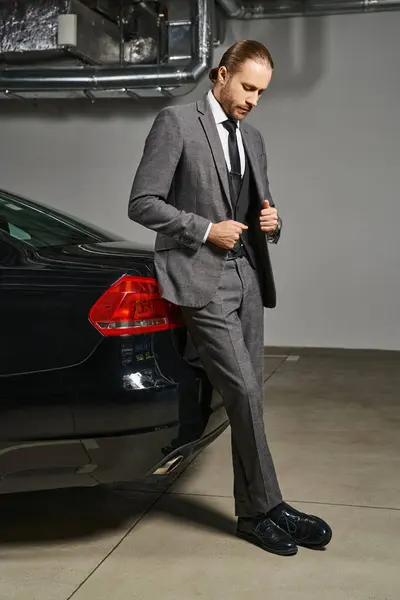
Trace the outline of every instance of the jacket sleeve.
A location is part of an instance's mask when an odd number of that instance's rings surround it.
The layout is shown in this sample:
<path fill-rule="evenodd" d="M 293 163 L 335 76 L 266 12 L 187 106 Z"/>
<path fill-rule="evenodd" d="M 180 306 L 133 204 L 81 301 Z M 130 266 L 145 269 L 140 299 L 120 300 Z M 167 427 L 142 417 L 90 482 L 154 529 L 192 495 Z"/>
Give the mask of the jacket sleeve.
<path fill-rule="evenodd" d="M 143 154 L 136 173 L 131 190 L 129 201 L 128 214 L 130 219 L 154 231 L 159 232 L 174 239 L 178 243 L 197 250 L 203 243 L 210 221 L 198 215 L 178 209 L 167 201 L 174 184 L 174 176 L 183 150 L 183 139 L 178 118 L 173 108 L 168 107 L 161 110 L 154 122 L 145 142 Z"/>
<path fill-rule="evenodd" d="M 260 132 L 260 137 L 263 150 L 263 166 L 264 182 L 265 198 L 269 201 L 269 205 L 276 208 L 274 201 L 271 194 L 268 175 L 268 171 L 267 158 L 265 144 L 263 137 Z M 268 242 L 276 244 L 279 240 L 281 235 L 282 227 L 283 223 L 281 218 L 278 214 L 278 230 L 267 234 Z"/>

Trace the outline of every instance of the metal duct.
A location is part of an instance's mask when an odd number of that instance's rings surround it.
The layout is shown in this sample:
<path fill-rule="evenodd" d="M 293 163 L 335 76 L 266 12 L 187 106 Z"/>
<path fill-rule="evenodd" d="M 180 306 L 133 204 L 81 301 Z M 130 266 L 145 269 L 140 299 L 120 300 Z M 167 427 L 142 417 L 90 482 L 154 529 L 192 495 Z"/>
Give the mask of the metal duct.
<path fill-rule="evenodd" d="M 0 56 L 9 65 L 28 63 L 30 65 L 35 61 L 52 60 L 65 58 L 67 44 L 69 54 L 74 57 L 90 64 L 114 64 L 119 62 L 120 52 L 120 29 L 117 24 L 111 22 L 89 8 L 79 0 L 34 0 L 27 2 L 19 0 L 13 2 L 0 4 Z M 60 39 L 67 38 L 60 43 Z"/>
<path fill-rule="evenodd" d="M 81 0 L 90 8 L 98 12 L 106 17 L 115 23 L 118 21 L 121 5 L 120 1 L 115 2 L 114 0 Z"/>
<path fill-rule="evenodd" d="M 256 3 L 252 2 L 241 2 L 237 0 L 217 0 L 217 1 L 228 17 L 234 19 L 259 19 L 298 16 L 320 16 L 332 14 L 340 14 L 366 12 L 373 12 L 392 11 L 400 9 L 400 1 L 388 0 L 322 0 L 318 1 L 314 0 L 268 0 Z"/>
<path fill-rule="evenodd" d="M 192 44 L 192 54 L 190 63 L 184 66 L 173 65 L 166 63 L 153 65 L 113 66 L 58 67 L 46 68 L 36 66 L 32 68 L 7 68 L 0 70 L 0 96 L 8 98 L 68 98 L 87 97 L 93 101 L 97 98 L 112 97 L 122 97 L 141 98 L 180 95 L 189 91 L 193 88 L 205 72 L 211 68 L 213 45 L 213 29 L 212 24 L 213 0 L 195 0 L 195 17 L 191 26 Z"/>

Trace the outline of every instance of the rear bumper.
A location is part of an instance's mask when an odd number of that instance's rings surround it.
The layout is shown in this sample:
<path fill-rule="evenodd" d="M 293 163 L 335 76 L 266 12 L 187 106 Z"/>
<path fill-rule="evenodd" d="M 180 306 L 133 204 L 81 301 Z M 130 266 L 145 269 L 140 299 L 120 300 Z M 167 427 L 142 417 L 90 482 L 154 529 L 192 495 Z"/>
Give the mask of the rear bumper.
<path fill-rule="evenodd" d="M 182 470 L 196 453 L 213 442 L 228 426 L 225 411 L 222 407 L 212 413 L 201 438 L 179 446 L 179 426 L 173 426 L 147 432 L 105 437 L 90 437 L 79 439 L 62 439 L 43 441 L 35 441 L 9 442 L 0 444 L 0 494 L 14 493 L 70 487 L 81 487 L 128 482 L 138 488 L 163 486 Z M 156 476 L 156 471 L 165 468 L 165 474 Z M 168 469 L 168 463 L 172 462 L 176 469 Z"/>
<path fill-rule="evenodd" d="M 173 426 L 157 430 L 129 435 L 108 437 L 96 437 L 83 439 L 82 442 L 90 458 L 90 464 L 85 472 L 89 472 L 97 483 L 135 482 L 139 484 L 157 484 L 184 468 L 194 455 L 209 445 L 225 431 L 229 424 L 226 415 L 225 410 L 222 406 L 211 414 L 201 437 L 193 439 L 186 443 L 180 443 L 185 437 L 180 434 L 179 426 Z"/>

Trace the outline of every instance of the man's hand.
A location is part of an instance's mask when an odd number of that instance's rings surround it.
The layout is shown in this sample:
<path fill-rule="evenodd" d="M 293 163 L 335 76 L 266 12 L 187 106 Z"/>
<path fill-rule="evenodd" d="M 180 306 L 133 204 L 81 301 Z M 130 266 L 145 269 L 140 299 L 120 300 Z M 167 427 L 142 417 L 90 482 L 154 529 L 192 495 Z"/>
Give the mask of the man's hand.
<path fill-rule="evenodd" d="M 262 231 L 266 233 L 270 232 L 274 232 L 277 228 L 279 223 L 277 210 L 273 207 L 271 207 L 268 200 L 264 200 L 264 204 L 260 214 L 260 226 Z"/>
<path fill-rule="evenodd" d="M 229 220 L 227 221 L 223 221 L 212 225 L 208 237 L 208 241 L 219 247 L 227 250 L 231 250 L 239 239 L 241 232 L 249 228 L 245 225 L 236 221 Z"/>

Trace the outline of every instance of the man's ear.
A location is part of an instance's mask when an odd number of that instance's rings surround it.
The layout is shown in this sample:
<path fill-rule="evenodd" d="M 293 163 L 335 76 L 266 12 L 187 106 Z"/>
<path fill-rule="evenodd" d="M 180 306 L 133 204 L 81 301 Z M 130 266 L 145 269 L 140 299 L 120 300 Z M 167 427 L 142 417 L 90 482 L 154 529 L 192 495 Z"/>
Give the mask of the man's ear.
<path fill-rule="evenodd" d="M 225 66 L 223 66 L 219 68 L 218 73 L 218 79 L 220 83 L 225 83 L 227 79 L 228 75 L 228 72 Z"/>

